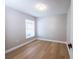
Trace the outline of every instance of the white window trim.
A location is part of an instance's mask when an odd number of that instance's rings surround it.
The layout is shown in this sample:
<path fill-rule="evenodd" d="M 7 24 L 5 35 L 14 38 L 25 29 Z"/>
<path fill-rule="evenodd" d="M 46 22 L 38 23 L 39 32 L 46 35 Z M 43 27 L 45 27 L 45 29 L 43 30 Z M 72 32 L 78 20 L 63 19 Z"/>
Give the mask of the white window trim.
<path fill-rule="evenodd" d="M 34 35 L 32 36 L 27 36 L 27 32 L 26 34 L 26 39 L 31 38 L 35 36 L 35 21 L 33 20 L 30 21 L 34 21 Z M 25 30 L 26 28 L 26 20 L 30 20 L 31 19 L 26 19 L 25 22 Z M 26 30 L 24 31 L 28 32 Z"/>

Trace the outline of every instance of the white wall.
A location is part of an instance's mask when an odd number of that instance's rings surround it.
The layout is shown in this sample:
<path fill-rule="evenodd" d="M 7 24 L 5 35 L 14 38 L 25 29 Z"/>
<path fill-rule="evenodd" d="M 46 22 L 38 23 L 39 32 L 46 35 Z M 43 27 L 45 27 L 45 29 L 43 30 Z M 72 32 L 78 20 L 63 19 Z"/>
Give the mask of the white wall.
<path fill-rule="evenodd" d="M 39 18 L 37 20 L 37 36 L 41 38 L 44 38 L 53 40 L 64 41 L 65 43 L 66 39 L 66 14 L 62 14 L 64 15 L 54 16 L 47 17 Z"/>
<path fill-rule="evenodd" d="M 67 18 L 67 41 L 68 43 L 72 43 L 73 45 L 73 16 L 72 12 L 73 14 L 72 7 L 71 5 L 68 11 Z"/>
<path fill-rule="evenodd" d="M 6 47 L 5 45 L 6 49 L 6 50 L 16 46 L 25 42 L 26 42 L 25 28 L 25 19 L 30 19 L 35 20 L 35 18 L 33 17 L 18 11 L 13 9 L 6 6 L 5 10 L 6 8 L 5 13 L 5 28 L 6 26 L 5 30 L 6 34 L 5 32 L 5 41 L 6 39 L 5 43 Z"/>
<path fill-rule="evenodd" d="M 71 0 L 71 4 L 69 10 L 68 9 L 67 20 L 67 43 L 72 43 L 73 46 L 73 9 L 72 0 Z M 73 48 L 69 50 L 70 58 L 71 59 L 73 59 Z"/>

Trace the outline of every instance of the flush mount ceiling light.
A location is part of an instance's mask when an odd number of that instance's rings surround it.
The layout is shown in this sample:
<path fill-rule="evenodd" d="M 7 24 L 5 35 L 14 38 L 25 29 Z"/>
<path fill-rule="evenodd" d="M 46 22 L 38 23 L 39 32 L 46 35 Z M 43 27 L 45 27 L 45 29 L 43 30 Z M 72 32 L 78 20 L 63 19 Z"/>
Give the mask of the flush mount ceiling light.
<path fill-rule="evenodd" d="M 44 11 L 48 8 L 47 7 L 45 4 L 41 3 L 38 3 L 40 4 L 36 4 L 35 7 L 37 10 Z"/>

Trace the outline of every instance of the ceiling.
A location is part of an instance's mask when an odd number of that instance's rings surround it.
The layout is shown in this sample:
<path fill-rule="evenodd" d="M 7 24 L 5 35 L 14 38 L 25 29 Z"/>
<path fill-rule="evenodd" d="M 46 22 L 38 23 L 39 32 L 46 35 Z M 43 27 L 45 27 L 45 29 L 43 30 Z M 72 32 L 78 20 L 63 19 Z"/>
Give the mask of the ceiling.
<path fill-rule="evenodd" d="M 37 17 L 43 17 L 47 16 L 56 15 L 67 13 L 68 9 L 70 5 L 70 2 L 72 1 L 68 0 L 5 0 L 6 7 L 7 6 L 8 6 L 12 8 L 17 9 L 19 11 L 21 11 L 30 15 Z M 42 3 L 46 5 L 47 7 L 48 8 L 44 11 L 40 11 L 35 8 L 35 5 L 39 3 Z"/>

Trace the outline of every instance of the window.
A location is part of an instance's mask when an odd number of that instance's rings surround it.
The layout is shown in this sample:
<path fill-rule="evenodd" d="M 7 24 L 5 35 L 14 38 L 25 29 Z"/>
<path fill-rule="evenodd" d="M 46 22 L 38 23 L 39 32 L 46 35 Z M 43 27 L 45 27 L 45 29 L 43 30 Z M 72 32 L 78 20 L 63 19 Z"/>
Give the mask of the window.
<path fill-rule="evenodd" d="M 26 38 L 34 37 L 35 35 L 35 21 L 31 20 L 28 20 L 27 18 L 26 23 Z"/>

